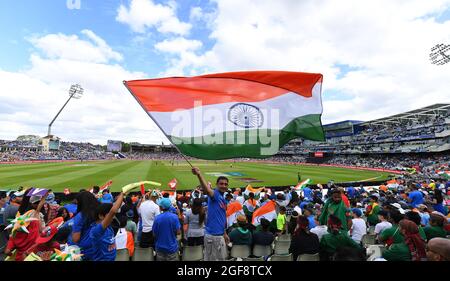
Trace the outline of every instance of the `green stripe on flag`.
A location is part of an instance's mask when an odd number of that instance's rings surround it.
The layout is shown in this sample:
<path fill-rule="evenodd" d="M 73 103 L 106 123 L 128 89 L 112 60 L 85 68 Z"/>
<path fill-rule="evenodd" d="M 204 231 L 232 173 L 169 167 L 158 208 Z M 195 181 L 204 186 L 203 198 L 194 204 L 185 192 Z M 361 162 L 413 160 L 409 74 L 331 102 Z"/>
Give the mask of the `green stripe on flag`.
<path fill-rule="evenodd" d="M 231 131 L 225 132 L 215 135 L 211 135 L 189 138 L 181 138 L 173 136 L 169 136 L 170 140 L 178 147 L 183 154 L 201 159 L 214 160 L 226 159 L 239 157 L 260 158 L 264 158 L 269 157 L 277 153 L 279 149 L 291 140 L 300 137 L 311 140 L 323 141 L 325 138 L 320 118 L 321 114 L 313 114 L 304 116 L 294 119 L 281 130 L 267 130 L 251 129 L 244 131 Z M 274 149 L 263 151 L 262 148 L 269 148 L 274 139 L 278 139 L 278 145 L 273 145 Z"/>

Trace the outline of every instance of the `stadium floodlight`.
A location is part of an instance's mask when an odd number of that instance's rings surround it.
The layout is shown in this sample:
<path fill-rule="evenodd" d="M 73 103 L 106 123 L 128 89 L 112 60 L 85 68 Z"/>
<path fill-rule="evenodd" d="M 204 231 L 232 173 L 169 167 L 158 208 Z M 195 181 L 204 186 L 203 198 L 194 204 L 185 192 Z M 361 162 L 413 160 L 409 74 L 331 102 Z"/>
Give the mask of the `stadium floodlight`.
<path fill-rule="evenodd" d="M 450 45 L 440 44 L 435 45 L 431 50 L 430 57 L 432 64 L 438 65 L 442 65 L 446 64 L 450 62 Z"/>
<path fill-rule="evenodd" d="M 50 123 L 48 127 L 48 136 L 52 135 L 51 134 L 51 127 L 54 122 L 65 107 L 72 98 L 76 99 L 80 99 L 82 96 L 84 92 L 84 89 L 79 84 L 75 84 L 71 86 L 69 90 L 69 97 L 68 99 Z"/>

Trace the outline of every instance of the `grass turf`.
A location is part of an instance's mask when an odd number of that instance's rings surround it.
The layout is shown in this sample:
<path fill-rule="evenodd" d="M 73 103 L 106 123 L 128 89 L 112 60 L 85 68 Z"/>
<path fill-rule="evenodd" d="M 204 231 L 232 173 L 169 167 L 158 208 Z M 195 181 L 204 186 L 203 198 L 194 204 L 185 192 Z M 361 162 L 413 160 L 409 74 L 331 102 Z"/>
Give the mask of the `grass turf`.
<path fill-rule="evenodd" d="M 102 185 L 110 180 L 114 181 L 111 187 L 111 191 L 119 191 L 121 187 L 129 183 L 145 180 L 160 182 L 162 185 L 161 189 L 168 190 L 167 183 L 175 177 L 178 182 L 177 190 L 191 190 L 198 185 L 198 181 L 192 173 L 189 164 L 183 161 L 175 161 L 174 166 L 168 161 L 140 161 L 116 160 L 114 161 L 50 163 L 38 164 L 12 165 L 0 165 L 0 189 L 5 190 L 10 188 L 16 190 L 18 186 L 31 187 L 51 188 L 58 192 L 68 188 L 75 192 L 82 188 L 88 189 L 94 185 Z M 302 180 L 310 178 L 316 183 L 326 183 L 330 180 L 337 182 L 343 182 L 369 180 L 382 180 L 387 179 L 388 173 L 341 168 L 262 163 L 239 162 L 235 163 L 218 161 L 194 161 L 193 164 L 201 170 L 207 180 L 214 183 L 218 175 L 210 175 L 206 173 L 220 173 L 235 172 L 243 174 L 242 176 L 227 176 L 230 180 L 230 187 L 243 187 L 248 184 L 238 178 L 253 178 L 263 182 L 249 183 L 253 186 L 273 186 L 296 185 L 297 181 L 297 171 L 301 174 Z"/>

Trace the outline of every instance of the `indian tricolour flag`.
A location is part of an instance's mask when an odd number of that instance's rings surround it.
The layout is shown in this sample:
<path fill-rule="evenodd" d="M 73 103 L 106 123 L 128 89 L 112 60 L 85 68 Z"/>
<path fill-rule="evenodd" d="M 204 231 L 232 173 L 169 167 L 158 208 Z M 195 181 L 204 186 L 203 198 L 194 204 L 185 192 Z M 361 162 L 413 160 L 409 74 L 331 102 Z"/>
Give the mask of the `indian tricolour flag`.
<path fill-rule="evenodd" d="M 225 159 L 239 157 L 264 158 L 277 153 L 281 147 L 291 140 L 300 137 L 311 140 L 324 140 L 324 134 L 321 123 L 322 105 L 321 98 L 322 74 L 276 71 L 249 71 L 214 74 L 191 77 L 177 77 L 145 80 L 125 81 L 125 85 L 143 108 L 171 141 L 184 154 L 203 159 Z"/>
<path fill-rule="evenodd" d="M 252 224 L 256 226 L 260 224 L 260 220 L 263 218 L 267 219 L 269 222 L 276 218 L 277 217 L 276 208 L 276 203 L 273 201 L 269 201 L 269 202 L 265 204 L 261 207 L 256 210 L 253 214 L 252 220 Z"/>
<path fill-rule="evenodd" d="M 229 227 L 233 225 L 236 221 L 238 215 L 244 215 L 243 207 L 239 201 L 234 201 L 227 205 L 226 215 L 227 219 L 227 226 Z"/>
<path fill-rule="evenodd" d="M 447 171 L 437 171 L 437 174 L 447 179 L 450 179 L 450 171 L 446 170 Z"/>
<path fill-rule="evenodd" d="M 248 198 L 249 194 L 252 193 L 254 194 L 255 198 L 259 198 L 260 193 L 264 190 L 264 187 L 258 188 L 256 188 L 252 187 L 249 183 L 246 188 L 243 194 L 245 198 Z"/>
<path fill-rule="evenodd" d="M 300 190 L 310 184 L 312 184 L 312 180 L 308 178 L 308 179 L 305 180 L 297 184 L 294 189 L 296 190 Z"/>

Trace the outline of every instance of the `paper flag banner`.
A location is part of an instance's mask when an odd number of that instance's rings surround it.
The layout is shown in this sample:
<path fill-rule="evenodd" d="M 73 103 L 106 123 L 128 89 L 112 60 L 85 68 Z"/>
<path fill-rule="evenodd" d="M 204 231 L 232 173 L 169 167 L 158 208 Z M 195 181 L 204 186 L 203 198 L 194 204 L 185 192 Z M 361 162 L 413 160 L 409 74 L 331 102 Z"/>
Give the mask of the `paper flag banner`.
<path fill-rule="evenodd" d="M 48 189 L 40 188 L 33 188 L 28 192 L 27 196 L 43 196 L 47 193 Z"/>

